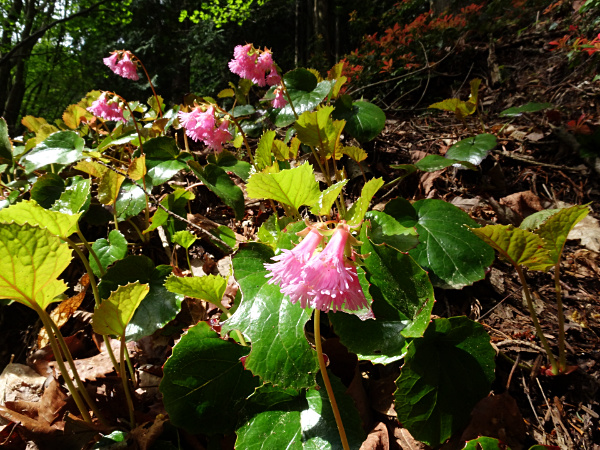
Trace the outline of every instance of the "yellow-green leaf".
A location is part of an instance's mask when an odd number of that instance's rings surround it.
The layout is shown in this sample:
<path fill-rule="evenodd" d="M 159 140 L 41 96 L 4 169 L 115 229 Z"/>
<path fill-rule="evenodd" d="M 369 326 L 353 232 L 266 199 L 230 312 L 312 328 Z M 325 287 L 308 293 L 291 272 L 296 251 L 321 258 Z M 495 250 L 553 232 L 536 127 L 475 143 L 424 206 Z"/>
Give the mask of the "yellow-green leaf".
<path fill-rule="evenodd" d="M 532 270 L 546 271 L 554 265 L 548 252 L 544 246 L 544 240 L 539 236 L 532 232 L 513 227 L 512 225 L 488 225 L 481 228 L 470 228 L 470 230 L 486 243 L 499 252 L 500 256 L 507 260 L 514 266 L 521 265 L 525 266 Z"/>
<path fill-rule="evenodd" d="M 219 97 L 217 98 L 227 98 L 234 97 L 235 93 L 236 92 L 232 89 L 228 88 L 220 91 L 217 96 Z"/>
<path fill-rule="evenodd" d="M 131 163 L 128 170 L 128 176 L 134 180 L 139 180 L 143 178 L 147 173 L 146 168 L 146 159 L 144 154 L 139 157 L 134 159 Z"/>
<path fill-rule="evenodd" d="M 137 308 L 149 291 L 149 285 L 137 282 L 118 287 L 116 291 L 112 292 L 109 298 L 102 301 L 99 307 L 95 308 L 92 325 L 95 332 L 104 335 L 115 335 L 119 336 L 123 335 Z"/>
<path fill-rule="evenodd" d="M 273 142 L 277 133 L 273 130 L 269 130 L 264 133 L 259 141 L 257 149 L 255 154 L 256 170 L 261 171 L 265 168 L 271 166 L 272 162 L 271 161 Z"/>
<path fill-rule="evenodd" d="M 10 223 L 0 225 L 0 297 L 14 300 L 33 308 L 37 304 L 40 308 L 44 309 L 60 294 L 66 290 L 67 286 L 63 281 L 57 279 L 69 264 L 72 258 L 72 251 L 60 238 L 41 228 L 27 224 Z"/>
<path fill-rule="evenodd" d="M 342 148 L 342 153 L 348 156 L 352 159 L 358 163 L 366 159 L 368 155 L 367 154 L 364 150 L 358 147 L 351 146 L 347 146 Z"/>
<path fill-rule="evenodd" d="M 170 275 L 165 282 L 165 288 L 169 291 L 178 294 L 207 301 L 223 309 L 221 302 L 227 286 L 227 280 L 220 276 L 211 275 L 200 277 L 178 277 L 174 275 Z"/>
<path fill-rule="evenodd" d="M 316 215 L 328 215 L 330 212 L 332 206 L 343 188 L 348 180 L 344 180 L 334 184 L 321 193 L 318 201 L 311 208 L 311 212 Z"/>
<path fill-rule="evenodd" d="M 111 170 L 107 170 L 101 177 L 98 186 L 98 193 L 97 198 L 102 204 L 109 205 L 114 203 L 118 196 L 122 184 L 125 179 L 125 177 Z"/>
<path fill-rule="evenodd" d="M 47 229 L 50 233 L 63 239 L 68 237 L 77 230 L 77 223 L 82 213 L 72 215 L 46 209 L 40 206 L 33 200 L 26 200 L 15 204 L 7 208 L 0 210 L 0 222 L 7 223 L 13 222 L 20 225 L 27 224 Z"/>
<path fill-rule="evenodd" d="M 359 198 L 347 212 L 346 217 L 347 222 L 351 225 L 358 225 L 363 219 L 368 209 L 370 202 L 375 194 L 384 184 L 382 178 L 377 178 L 368 181 L 363 187 Z"/>

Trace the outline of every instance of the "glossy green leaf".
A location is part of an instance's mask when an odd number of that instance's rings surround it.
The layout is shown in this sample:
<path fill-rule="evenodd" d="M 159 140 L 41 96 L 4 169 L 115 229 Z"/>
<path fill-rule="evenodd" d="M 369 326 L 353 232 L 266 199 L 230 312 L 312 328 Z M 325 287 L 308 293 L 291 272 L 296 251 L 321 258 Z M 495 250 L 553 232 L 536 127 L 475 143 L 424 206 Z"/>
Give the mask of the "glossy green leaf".
<path fill-rule="evenodd" d="M 123 286 L 136 281 L 150 285 L 150 291 L 138 308 L 126 331 L 127 341 L 136 340 L 152 334 L 172 320 L 180 310 L 184 296 L 167 291 L 164 286 L 165 280 L 172 270 L 172 266 L 162 265 L 155 267 L 151 259 L 145 256 L 129 256 L 117 262 L 109 268 L 98 287 L 101 298 L 105 299 L 109 297 L 111 292 L 116 290 L 119 286 Z"/>
<path fill-rule="evenodd" d="M 398 419 L 414 438 L 432 446 L 437 446 L 462 428 L 469 422 L 472 409 L 476 403 L 488 394 L 495 375 L 495 352 L 490 343 L 490 338 L 483 326 L 464 317 L 435 319 L 427 329 L 423 337 L 415 339 L 410 344 L 400 376 L 396 381 L 395 404 Z"/>
<path fill-rule="evenodd" d="M 212 154 L 208 156 L 207 160 L 228 172 L 232 172 L 239 177 L 245 182 L 248 180 L 252 167 L 248 162 L 242 160 L 238 160 L 235 156 L 228 151 L 224 150 L 216 156 Z"/>
<path fill-rule="evenodd" d="M 187 160 L 192 159 L 192 155 L 188 153 L 180 153 L 174 138 L 165 136 L 160 136 L 146 141 L 143 146 L 146 159 L 146 166 L 148 171 L 148 175 L 152 181 L 153 186 L 157 186 L 171 179 L 177 173 L 181 170 L 187 168 Z"/>
<path fill-rule="evenodd" d="M 413 165 L 414 167 L 422 171 L 429 172 L 433 172 L 444 169 L 452 165 L 459 164 L 470 169 L 475 169 L 475 166 L 469 162 L 452 159 L 438 155 L 428 155 Z M 405 170 L 411 170 L 406 167 L 399 167 L 402 166 L 411 166 L 409 165 L 397 165 L 392 168 L 405 168 Z"/>
<path fill-rule="evenodd" d="M 207 301 L 223 309 L 221 302 L 227 286 L 227 280 L 220 276 L 210 275 L 199 277 L 179 277 L 172 275 L 165 280 L 165 288 L 169 291 L 178 294 Z"/>
<path fill-rule="evenodd" d="M 75 162 L 83 158 L 84 140 L 76 133 L 72 131 L 60 131 L 50 135 L 42 142 L 36 146 L 23 157 L 20 162 L 25 166 L 27 173 L 37 169 L 55 164 L 59 166 L 64 166 Z"/>
<path fill-rule="evenodd" d="M 81 214 L 71 215 L 45 209 L 32 200 L 26 200 L 10 206 L 10 207 L 0 210 L 0 221 L 5 223 L 14 222 L 18 224 L 25 224 L 25 223 L 47 229 L 52 234 L 63 238 L 67 238 L 77 230 L 77 224 Z"/>
<path fill-rule="evenodd" d="M 494 253 L 470 233 L 468 227 L 478 227 L 477 223 L 464 212 L 455 206 L 440 200 L 428 199 L 419 201 L 413 204 L 418 219 L 416 227 L 420 242 L 418 246 L 410 251 L 410 255 L 426 270 L 428 270 L 434 284 L 455 289 L 459 289 L 484 278 L 486 269 L 493 261 Z M 402 214 L 394 210 L 395 202 L 389 202 L 384 211 L 406 226 L 410 222 L 412 215 L 406 216 L 407 207 Z"/>
<path fill-rule="evenodd" d="M 80 176 L 76 176 L 69 179 L 69 183 L 61 194 L 59 199 L 54 202 L 50 209 L 61 213 L 74 215 L 78 213 L 87 211 L 91 202 L 91 180 Z"/>
<path fill-rule="evenodd" d="M 146 284 L 140 284 L 138 281 L 124 286 L 120 286 L 116 291 L 112 292 L 108 299 L 103 300 L 99 307 L 96 307 L 93 316 L 92 325 L 95 332 L 104 335 L 111 335 L 122 336 L 125 332 L 126 328 L 133 316 L 136 310 L 144 298 L 148 294 L 150 287 Z"/>
<path fill-rule="evenodd" d="M 260 382 L 258 378 L 253 377 L 250 371 L 245 370 L 240 359 L 248 354 L 248 348 L 223 340 L 203 321 L 189 330 L 173 348 L 173 353 L 164 366 L 164 374 L 159 389 L 163 396 L 163 402 L 172 424 L 185 430 L 190 433 L 218 434 L 227 434 L 235 430 L 236 418 L 245 400 Z"/>
<path fill-rule="evenodd" d="M 464 139 L 456 143 L 449 148 L 445 156 L 448 158 L 460 161 L 467 161 L 474 165 L 479 165 L 487 156 L 490 150 L 491 150 L 496 146 L 497 142 L 496 137 L 491 134 L 480 134 L 475 136 Z"/>
<path fill-rule="evenodd" d="M 358 225 L 363 219 L 369 207 L 371 201 L 376 192 L 384 185 L 382 178 L 376 178 L 368 181 L 362 188 L 360 197 L 357 200 L 347 212 L 345 217 L 349 225 Z"/>
<path fill-rule="evenodd" d="M 279 402 L 272 404 L 267 403 L 268 407 L 245 422 L 236 432 L 238 437 L 234 448 L 241 450 L 295 449 L 300 450 L 335 450 L 343 448 L 326 391 L 323 387 L 319 390 L 309 389 L 306 393 L 286 402 Z M 353 401 L 345 392 L 346 388 L 337 377 L 330 374 L 329 376 L 347 436 L 350 449 L 359 449 L 366 436 L 362 429 L 361 421 Z M 320 374 L 318 378 L 320 386 L 324 385 Z M 278 400 L 285 399 L 281 393 Z"/>
<path fill-rule="evenodd" d="M 13 156 L 13 147 L 9 137 L 7 124 L 5 118 L 0 118 L 0 163 L 8 163 L 12 162 Z"/>
<path fill-rule="evenodd" d="M 555 214 L 550 217 L 544 222 L 534 232 L 544 240 L 546 248 L 554 264 L 559 262 L 563 249 L 567 239 L 568 235 L 578 222 L 588 215 L 589 209 L 587 205 L 576 205 L 568 208 L 561 209 Z"/>
<path fill-rule="evenodd" d="M 37 178 L 30 191 L 31 199 L 36 201 L 41 206 L 44 208 L 49 209 L 55 201 L 59 199 L 65 188 L 64 180 L 59 176 L 53 173 L 47 173 Z"/>
<path fill-rule="evenodd" d="M 195 161 L 188 161 L 188 164 L 196 176 L 203 182 L 205 186 L 217 195 L 225 204 L 233 209 L 237 219 L 240 220 L 244 217 L 245 209 L 243 192 L 231 179 L 224 169 L 218 166 L 210 163 L 203 167 Z"/>
<path fill-rule="evenodd" d="M 370 228 L 369 237 L 374 244 L 380 244 L 385 243 L 399 251 L 406 252 L 417 246 L 419 241 L 415 227 L 405 227 L 391 216 L 383 212 L 375 211 L 368 211 L 365 216 L 365 221 L 370 221 Z"/>
<path fill-rule="evenodd" d="M 530 102 L 526 104 L 518 107 L 512 107 L 507 109 L 500 112 L 500 116 L 514 117 L 522 115 L 523 113 L 536 112 L 546 109 L 551 108 L 554 106 L 552 103 L 542 103 Z"/>
<path fill-rule="evenodd" d="M 94 242 L 92 247 L 99 259 L 102 266 L 102 270 L 97 266 L 95 258 L 91 257 L 89 263 L 95 275 L 99 276 L 115 261 L 123 259 L 127 253 L 127 241 L 123 235 L 117 230 L 112 230 L 109 234 L 108 239 L 101 238 Z"/>
<path fill-rule="evenodd" d="M 367 142 L 375 138 L 384 128 L 386 118 L 384 112 L 377 106 L 369 102 L 361 101 L 353 101 L 350 109 L 338 107 L 338 102 L 336 102 L 336 109 L 332 115 L 334 119 L 340 119 L 346 121 L 345 131 L 360 142 Z"/>
<path fill-rule="evenodd" d="M 236 247 L 238 243 L 235 232 L 230 228 L 224 225 L 221 225 L 216 228 L 211 230 L 210 229 L 210 233 L 219 238 L 228 245 L 230 249 L 225 248 L 222 244 L 218 242 L 213 240 L 213 243 L 224 250 L 228 252 L 232 249 Z"/>
<path fill-rule="evenodd" d="M 542 210 L 528 216 L 523 220 L 519 226 L 520 229 L 526 230 L 533 231 L 541 225 L 545 221 L 551 216 L 557 213 L 561 209 L 545 209 L 547 210 Z"/>
<path fill-rule="evenodd" d="M 500 441 L 497 439 L 489 437 L 482 436 L 480 437 L 469 441 L 465 443 L 465 447 L 463 447 L 463 450 L 510 450 L 510 448 L 505 445 L 500 446 Z"/>
<path fill-rule="evenodd" d="M 532 270 L 546 271 L 554 265 L 548 251 L 544 246 L 544 241 L 540 236 L 529 231 L 516 228 L 511 225 L 488 225 L 481 228 L 471 228 L 471 231 L 482 240 L 488 244 L 494 249 L 499 252 L 500 256 L 507 260 L 514 266 L 523 265 Z"/>
<path fill-rule="evenodd" d="M 197 239 L 197 237 L 187 230 L 182 230 L 175 233 L 172 237 L 173 243 L 178 244 L 186 250 L 190 248 Z"/>
<path fill-rule="evenodd" d="M 364 261 L 364 268 L 367 273 L 367 279 L 371 284 L 369 291 L 374 301 L 372 306 L 375 317 L 383 320 L 402 323 L 394 326 L 402 329 L 403 337 L 416 337 L 421 336 L 429 323 L 431 311 L 434 303 L 434 291 L 427 273 L 408 255 L 386 245 L 374 245 L 366 236 L 366 225 L 361 232 L 361 254 L 370 254 Z"/>
<path fill-rule="evenodd" d="M 284 80 L 288 89 L 296 90 L 300 90 L 309 92 L 315 89 L 318 83 L 318 79 L 313 73 L 308 70 L 304 68 L 300 68 L 287 72 L 284 76 Z"/>
<path fill-rule="evenodd" d="M 239 105 L 241 106 L 236 106 L 233 110 L 233 117 L 237 118 L 239 117 L 248 116 L 253 114 L 256 112 L 254 107 L 251 105 Z"/>
<path fill-rule="evenodd" d="M 304 337 L 304 326 L 310 315 L 297 304 L 293 305 L 280 291 L 279 286 L 268 283 L 267 272 L 263 264 L 271 262 L 271 257 L 275 254 L 269 247 L 256 243 L 242 244 L 233 258 L 234 275 L 239 284 L 242 295 L 242 302 L 232 317 L 223 324 L 223 333 L 237 328 L 252 341 L 251 351 L 246 360 L 246 368 L 263 380 L 282 387 L 305 388 L 314 386 L 318 364 L 316 354 Z"/>
<path fill-rule="evenodd" d="M 356 354 L 360 360 L 368 360 L 375 364 L 387 364 L 401 359 L 405 356 L 407 343 L 402 331 L 408 326 L 408 321 L 397 321 L 380 319 L 374 320 L 362 320 L 355 315 L 342 312 L 328 313 L 328 318 L 341 342 L 351 352 Z"/>
<path fill-rule="evenodd" d="M 301 89 L 287 88 L 295 110 L 299 117 L 304 112 L 314 110 L 330 92 L 332 83 L 328 79 L 318 83 L 313 90 L 309 91 Z M 289 104 L 288 104 L 278 112 L 275 121 L 276 127 L 285 127 L 291 125 L 296 119 L 294 112 Z M 287 84 L 287 74 L 285 77 Z"/>
<path fill-rule="evenodd" d="M 251 176 L 246 186 L 246 190 L 249 197 L 260 199 L 272 199 L 280 202 L 293 208 L 297 211 L 300 206 L 305 205 L 313 205 L 318 201 L 320 194 L 318 183 L 315 178 L 312 167 L 308 162 L 294 169 L 284 170 L 278 173 L 256 173 Z"/>
<path fill-rule="evenodd" d="M 68 245 L 46 230 L 29 224 L 3 223 L 0 226 L 0 297 L 14 300 L 32 308 L 36 305 L 45 310 L 48 305 L 54 301 L 55 297 L 64 292 L 68 286 L 62 281 L 57 279 L 70 263 L 72 258 L 72 252 Z"/>
<path fill-rule="evenodd" d="M 129 180 L 126 180 L 122 183 L 121 188 L 114 206 L 116 210 L 118 220 L 122 221 L 139 214 L 146 206 L 146 197 L 144 190 Z M 146 188 L 151 190 L 152 186 L 147 181 Z"/>
<path fill-rule="evenodd" d="M 344 186 L 347 184 L 348 180 L 344 180 L 334 184 L 321 193 L 318 200 L 311 208 L 311 212 L 315 215 L 329 215 L 332 207 L 339 195 Z"/>

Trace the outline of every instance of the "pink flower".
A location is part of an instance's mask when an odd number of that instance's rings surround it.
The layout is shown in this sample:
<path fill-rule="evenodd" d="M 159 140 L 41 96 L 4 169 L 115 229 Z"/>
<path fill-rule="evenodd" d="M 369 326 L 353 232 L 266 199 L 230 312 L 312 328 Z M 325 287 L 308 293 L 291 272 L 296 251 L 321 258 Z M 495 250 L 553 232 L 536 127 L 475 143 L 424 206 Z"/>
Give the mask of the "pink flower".
<path fill-rule="evenodd" d="M 231 139 L 232 137 L 228 130 L 229 120 L 222 120 L 219 126 L 216 126 L 215 111 L 213 106 L 209 106 L 206 111 L 202 111 L 201 106 L 197 106 L 189 113 L 179 111 L 178 116 L 181 124 L 186 130 L 186 134 L 195 141 L 201 140 L 209 147 L 217 151 L 221 151 L 223 143 Z"/>
<path fill-rule="evenodd" d="M 118 102 L 113 100 L 107 100 L 106 97 L 107 93 L 105 91 L 97 100 L 93 102 L 91 106 L 86 109 L 95 115 L 102 118 L 106 120 L 121 121 L 126 122 L 123 116 L 123 109 L 120 107 Z"/>
<path fill-rule="evenodd" d="M 269 284 L 278 284 L 283 288 L 294 284 L 301 279 L 301 273 L 304 266 L 313 255 L 316 249 L 323 239 L 322 235 L 314 229 L 311 229 L 308 235 L 292 250 L 283 249 L 282 253 L 272 258 L 274 260 L 279 262 L 268 264 L 264 264 L 265 268 L 271 272 L 266 277 L 273 277 L 269 280 Z"/>
<path fill-rule="evenodd" d="M 137 72 L 137 66 L 131 59 L 132 54 L 128 51 L 114 51 L 110 57 L 103 58 L 103 62 L 117 75 L 133 80 L 138 80 L 139 76 Z"/>
<path fill-rule="evenodd" d="M 232 73 L 236 74 L 243 78 L 250 80 L 255 84 L 261 87 L 267 85 L 272 86 L 280 83 L 280 78 L 277 73 L 271 52 L 268 50 L 263 51 L 255 49 L 251 43 L 244 46 L 236 46 L 234 50 L 234 59 L 229 62 L 229 67 Z"/>
<path fill-rule="evenodd" d="M 103 59 L 104 64 L 108 66 L 113 72 L 115 72 L 118 60 L 118 52 L 113 52 L 110 57 L 104 58 Z"/>
<path fill-rule="evenodd" d="M 272 106 L 275 108 L 282 108 L 287 104 L 287 100 L 285 98 L 283 94 L 283 91 L 281 87 L 279 87 L 274 90 L 275 97 L 272 101 Z"/>
<path fill-rule="evenodd" d="M 266 277 L 271 277 L 270 284 L 278 283 L 282 293 L 288 295 L 293 304 L 299 302 L 302 308 L 317 308 L 325 312 L 331 311 L 335 312 L 343 309 L 351 311 L 357 311 L 370 308 L 358 279 L 357 269 L 354 262 L 345 254 L 352 251 L 348 243 L 350 236 L 350 226 L 340 223 L 324 250 L 320 253 L 315 252 L 322 239 L 319 232 L 313 229 L 299 245 L 292 250 L 284 250 L 282 254 L 275 257 L 276 263 L 265 264 L 265 268 L 270 272 Z M 372 311 L 361 313 L 361 319 L 372 318 Z"/>

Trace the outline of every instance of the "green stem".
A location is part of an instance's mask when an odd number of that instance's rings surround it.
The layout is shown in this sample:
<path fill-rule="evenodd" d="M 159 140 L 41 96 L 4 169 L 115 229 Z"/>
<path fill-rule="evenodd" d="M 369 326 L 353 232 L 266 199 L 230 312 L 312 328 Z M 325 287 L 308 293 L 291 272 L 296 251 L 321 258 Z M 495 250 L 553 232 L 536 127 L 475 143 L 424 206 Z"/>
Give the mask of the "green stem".
<path fill-rule="evenodd" d="M 140 59 L 136 56 L 132 54 L 133 57 L 138 61 L 144 72 L 149 82 L 152 91 L 156 101 L 159 112 L 159 117 L 162 117 L 163 114 L 159 99 L 155 90 L 154 86 L 148 73 L 144 65 Z"/>
<path fill-rule="evenodd" d="M 136 231 L 142 242 L 146 242 L 146 238 L 145 236 L 139 228 L 130 218 L 126 219 L 126 220 L 132 227 Z"/>
<path fill-rule="evenodd" d="M 235 331 L 242 346 L 248 346 L 247 342 L 246 342 L 244 337 L 242 333 L 237 329 Z M 231 313 L 226 309 L 225 308 L 221 308 L 221 310 L 226 317 L 229 318 L 231 317 Z"/>
<path fill-rule="evenodd" d="M 77 223 L 77 228 L 76 232 L 81 241 L 88 251 L 88 252 L 94 259 L 99 269 L 101 277 L 105 275 L 105 272 L 103 267 L 96 253 L 93 249 L 92 247 L 87 240 L 86 240 L 79 227 L 79 223 Z"/>
<path fill-rule="evenodd" d="M 68 238 L 64 238 L 65 240 L 77 254 L 83 263 L 89 278 L 95 300 L 95 304 L 96 308 L 100 306 L 101 300 L 95 277 L 88 260 L 83 253 L 79 248 L 73 241 Z M 119 373 L 119 367 L 110 343 L 110 338 L 106 335 L 102 335 L 103 339 L 105 343 L 109 356 L 117 373 Z"/>
<path fill-rule="evenodd" d="M 92 424 L 92 420 L 90 414 L 80 396 L 78 391 L 74 385 L 68 372 L 61 354 L 59 346 L 55 338 L 53 329 L 50 318 L 44 310 L 40 306 L 33 302 L 34 307 L 40 318 L 47 332 L 49 341 L 55 357 L 57 364 L 69 391 L 79 410 L 85 422 Z"/>
<path fill-rule="evenodd" d="M 120 361 L 122 370 L 121 371 L 121 378 L 125 394 L 130 416 L 130 425 L 131 429 L 135 428 L 135 417 L 133 403 L 128 383 L 127 376 L 125 368 L 125 359 L 124 355 L 126 346 L 125 339 L 125 332 L 123 332 L 120 341 L 121 345 L 120 350 Z"/>
<path fill-rule="evenodd" d="M 342 444 L 344 450 L 348 450 L 350 449 L 343 424 L 328 375 L 323 355 L 320 330 L 320 310 L 315 308 L 314 315 L 314 328 L 315 342 L 319 365 L 319 366 L 327 392 L 331 405 Z"/>
<path fill-rule="evenodd" d="M 69 365 L 77 384 L 79 391 L 94 414 L 104 426 L 109 426 L 105 419 L 96 406 L 95 402 L 90 397 L 79 375 L 71 353 L 56 323 L 54 323 L 50 318 L 50 323 L 53 328 L 56 339 L 62 350 L 64 357 Z"/>
<path fill-rule="evenodd" d="M 125 357 L 127 365 L 128 368 L 131 376 L 131 380 L 134 387 L 135 388 L 139 387 L 136 379 L 135 374 L 131 360 L 127 351 L 125 353 Z"/>
<path fill-rule="evenodd" d="M 520 266 L 516 265 L 515 267 L 523 287 L 523 291 L 525 296 L 530 314 L 539 339 L 546 352 L 552 368 L 552 372 L 555 376 L 559 372 L 557 363 L 551 350 L 547 340 L 542 331 L 533 303 L 530 291 L 522 269 Z"/>
<path fill-rule="evenodd" d="M 558 261 L 555 266 L 555 270 L 554 275 L 556 299 L 557 303 L 559 335 L 559 369 L 562 371 L 566 371 L 566 367 L 565 336 L 565 332 L 564 328 L 565 324 L 564 309 L 562 299 L 562 292 L 560 282 L 560 261 Z"/>
<path fill-rule="evenodd" d="M 284 81 L 284 78 L 282 74 L 277 70 L 281 80 L 281 84 L 283 88 L 285 95 L 286 96 L 296 120 L 298 120 L 299 117 L 295 109 L 292 101 Z"/>
<path fill-rule="evenodd" d="M 188 265 L 188 267 L 190 271 L 191 274 L 192 272 L 192 268 L 189 256 L 189 252 L 188 249 L 184 249 L 186 250 L 186 257 Z"/>

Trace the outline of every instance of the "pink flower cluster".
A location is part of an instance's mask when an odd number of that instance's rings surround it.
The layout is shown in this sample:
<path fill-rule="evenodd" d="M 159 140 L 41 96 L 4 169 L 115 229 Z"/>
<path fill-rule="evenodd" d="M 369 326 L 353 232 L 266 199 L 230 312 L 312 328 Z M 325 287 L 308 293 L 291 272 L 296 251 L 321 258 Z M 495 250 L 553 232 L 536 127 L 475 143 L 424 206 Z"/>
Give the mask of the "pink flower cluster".
<path fill-rule="evenodd" d="M 231 139 L 232 135 L 228 132 L 229 121 L 224 118 L 217 127 L 214 108 L 211 104 L 204 112 L 201 106 L 197 106 L 189 113 L 179 111 L 178 116 L 181 124 L 186 130 L 186 134 L 195 141 L 202 140 L 208 146 L 216 151 L 221 151 L 223 143 Z"/>
<path fill-rule="evenodd" d="M 320 252 L 316 251 L 323 238 L 317 229 L 312 228 L 302 242 L 292 250 L 283 250 L 281 254 L 272 259 L 278 262 L 264 265 L 270 273 L 266 277 L 271 277 L 269 284 L 279 283 L 281 292 L 289 296 L 292 303 L 300 302 L 302 308 L 310 307 L 319 309 L 325 312 L 331 311 L 335 312 L 343 308 L 350 311 L 358 311 L 369 306 L 359 282 L 356 267 L 353 261 L 344 255 L 351 249 L 347 245 L 350 236 L 349 226 L 345 224 L 339 224 L 325 249 Z"/>
<path fill-rule="evenodd" d="M 254 48 L 252 44 L 247 44 L 243 46 L 236 46 L 234 50 L 234 58 L 229 63 L 229 67 L 232 73 L 236 74 L 245 79 L 251 80 L 255 84 L 262 87 L 266 85 L 271 86 L 275 86 L 281 83 L 281 78 L 277 72 L 270 50 L 262 51 Z M 287 104 L 280 86 L 275 91 L 275 98 L 272 102 L 273 107 L 280 108 Z"/>
<path fill-rule="evenodd" d="M 103 59 L 104 64 L 110 68 L 114 73 L 125 78 L 133 80 L 138 80 L 139 76 L 137 72 L 137 66 L 131 59 L 132 54 L 128 51 L 116 51 L 111 54 L 111 56 Z"/>
<path fill-rule="evenodd" d="M 96 116 L 103 118 L 104 120 L 117 121 L 121 121 L 126 122 L 123 115 L 123 110 L 119 104 L 118 100 L 111 99 L 107 99 L 107 93 L 103 92 L 97 100 L 92 103 L 92 104 L 87 110 Z"/>

